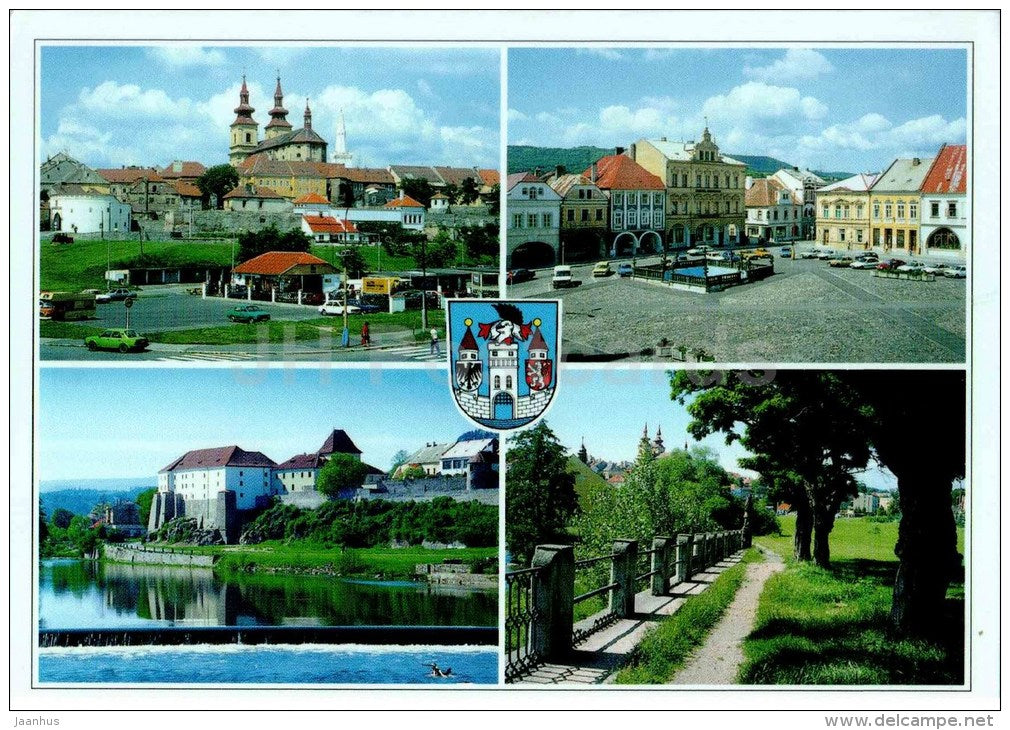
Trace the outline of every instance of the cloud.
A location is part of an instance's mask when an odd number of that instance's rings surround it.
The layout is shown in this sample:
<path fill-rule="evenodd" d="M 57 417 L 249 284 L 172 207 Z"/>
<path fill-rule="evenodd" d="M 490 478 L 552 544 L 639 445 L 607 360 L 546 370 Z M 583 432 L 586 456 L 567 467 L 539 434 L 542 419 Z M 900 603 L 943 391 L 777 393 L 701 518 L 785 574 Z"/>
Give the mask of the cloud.
<path fill-rule="evenodd" d="M 587 55 L 594 56 L 608 60 L 622 60 L 624 57 L 620 51 L 614 48 L 600 47 L 583 47 L 576 50 L 576 55 Z"/>
<path fill-rule="evenodd" d="M 524 122 L 530 119 L 528 115 L 514 108 L 509 108 L 507 112 L 507 118 L 508 122 Z"/>
<path fill-rule="evenodd" d="M 182 118 L 192 112 L 192 102 L 187 98 L 173 99 L 161 89 L 142 90 L 137 84 L 119 84 L 113 81 L 105 81 L 93 88 L 83 88 L 79 95 L 78 103 L 83 109 L 92 114 L 118 117 L 157 116 L 176 118 Z"/>
<path fill-rule="evenodd" d="M 226 60 L 224 53 L 217 49 L 206 49 L 196 46 L 178 45 L 160 46 L 148 49 L 147 54 L 153 60 L 173 66 L 181 67 L 200 66 L 218 66 L 224 64 Z"/>
<path fill-rule="evenodd" d="M 746 126 L 765 124 L 772 120 L 781 120 L 787 123 L 801 119 L 813 120 L 824 117 L 828 110 L 827 106 L 812 96 L 802 96 L 796 88 L 769 85 L 762 82 L 748 82 L 734 88 L 724 95 L 713 96 L 705 101 L 702 108 L 703 114 L 718 120 Z"/>
<path fill-rule="evenodd" d="M 811 49 L 801 48 L 789 48 L 783 57 L 766 66 L 753 66 L 745 65 L 743 72 L 746 77 L 767 82 L 792 82 L 811 79 L 823 74 L 829 73 L 835 69 L 828 60 L 820 53 Z"/>
<path fill-rule="evenodd" d="M 423 79 L 418 79 L 416 83 L 417 87 L 419 91 L 422 95 L 430 97 L 434 97 L 435 95 L 431 86 L 428 82 Z"/>

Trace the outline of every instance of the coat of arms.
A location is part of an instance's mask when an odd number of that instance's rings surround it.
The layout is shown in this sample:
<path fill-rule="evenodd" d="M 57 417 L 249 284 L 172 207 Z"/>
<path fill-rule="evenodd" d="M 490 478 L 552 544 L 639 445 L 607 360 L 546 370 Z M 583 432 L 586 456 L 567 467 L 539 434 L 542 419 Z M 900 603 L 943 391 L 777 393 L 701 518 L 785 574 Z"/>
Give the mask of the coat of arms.
<path fill-rule="evenodd" d="M 473 421 L 488 428 L 506 430 L 525 426 L 542 415 L 553 398 L 557 381 L 555 363 L 559 360 L 560 324 L 560 302 L 553 301 L 450 300 L 447 305 L 448 343 L 450 358 L 450 383 L 457 405 Z"/>

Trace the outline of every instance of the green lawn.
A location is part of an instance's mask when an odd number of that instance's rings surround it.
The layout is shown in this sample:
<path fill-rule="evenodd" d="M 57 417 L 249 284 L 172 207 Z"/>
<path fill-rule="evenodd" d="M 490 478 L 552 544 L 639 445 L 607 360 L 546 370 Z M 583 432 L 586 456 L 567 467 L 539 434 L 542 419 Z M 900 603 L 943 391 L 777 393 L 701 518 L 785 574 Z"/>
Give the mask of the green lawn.
<path fill-rule="evenodd" d="M 680 609 L 660 623 L 643 638 L 630 664 L 618 673 L 614 681 L 619 684 L 662 684 L 670 681 L 696 648 L 701 646 L 733 600 L 744 579 L 748 563 L 764 560 L 758 550 L 752 549 L 745 553 L 742 562 L 726 570 L 703 592 L 687 599 Z"/>
<path fill-rule="evenodd" d="M 381 548 L 344 549 L 309 543 L 284 544 L 278 541 L 270 541 L 254 546 L 213 546 L 207 547 L 173 546 L 177 551 L 220 556 L 214 570 L 240 572 L 300 572 L 319 570 L 347 575 L 381 575 L 387 578 L 412 576 L 416 564 L 437 563 L 447 559 L 459 559 L 465 563 L 497 557 L 497 548 L 474 548 L 433 550 L 417 547 L 397 549 Z"/>
<path fill-rule="evenodd" d="M 787 570 L 769 579 L 761 596 L 754 629 L 743 645 L 746 658 L 738 679 L 743 684 L 824 684 L 851 685 L 961 684 L 963 677 L 964 639 L 964 610 L 963 581 L 951 585 L 943 616 L 937 616 L 938 635 L 932 640 L 897 639 L 888 634 L 888 622 L 897 562 L 893 552 L 898 522 L 880 523 L 863 518 L 837 520 L 831 535 L 831 567 L 827 570 L 792 560 L 792 535 L 796 518 L 789 516 L 779 519 L 784 535 L 756 537 L 755 542 L 775 551 L 787 558 Z M 959 549 L 963 549 L 963 529 L 958 530 Z"/>

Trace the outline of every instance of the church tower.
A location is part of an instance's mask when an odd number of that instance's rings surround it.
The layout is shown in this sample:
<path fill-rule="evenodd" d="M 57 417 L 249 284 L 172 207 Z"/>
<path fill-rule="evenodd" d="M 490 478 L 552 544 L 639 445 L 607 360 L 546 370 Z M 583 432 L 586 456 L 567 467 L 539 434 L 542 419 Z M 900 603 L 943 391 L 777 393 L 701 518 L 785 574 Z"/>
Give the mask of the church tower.
<path fill-rule="evenodd" d="M 657 430 L 655 438 L 653 441 L 653 453 L 655 456 L 659 456 L 665 453 L 665 448 L 661 433 L 661 425 Z"/>
<path fill-rule="evenodd" d="M 344 165 L 348 167 L 352 166 L 353 162 L 353 155 L 347 151 L 346 130 L 343 109 L 340 109 L 334 146 L 334 150 L 332 156 L 332 162 Z"/>
<path fill-rule="evenodd" d="M 255 110 L 249 103 L 249 93 L 246 83 L 246 78 L 243 74 L 240 95 L 240 103 L 234 110 L 236 118 L 230 126 L 230 137 L 229 162 L 233 165 L 237 165 L 246 159 L 258 145 L 258 123 L 251 117 Z"/>
<path fill-rule="evenodd" d="M 581 444 L 581 446 L 578 452 L 578 457 L 580 461 L 584 464 L 588 464 L 588 454 L 583 437 Z"/>
<path fill-rule="evenodd" d="M 309 104 L 309 100 L 310 99 L 306 98 L 306 105 L 304 115 L 304 130 L 311 130 L 312 126 L 312 113 Z"/>
<path fill-rule="evenodd" d="M 269 111 L 271 119 L 265 129 L 265 139 L 270 139 L 291 131 L 292 125 L 286 118 L 288 111 L 283 105 L 283 93 L 279 76 L 278 74 L 274 97 L 274 108 Z"/>
<path fill-rule="evenodd" d="M 652 444 L 649 438 L 647 424 L 643 427 L 643 432 L 639 442 L 637 458 L 637 463 L 643 463 L 651 460 L 654 456 Z"/>

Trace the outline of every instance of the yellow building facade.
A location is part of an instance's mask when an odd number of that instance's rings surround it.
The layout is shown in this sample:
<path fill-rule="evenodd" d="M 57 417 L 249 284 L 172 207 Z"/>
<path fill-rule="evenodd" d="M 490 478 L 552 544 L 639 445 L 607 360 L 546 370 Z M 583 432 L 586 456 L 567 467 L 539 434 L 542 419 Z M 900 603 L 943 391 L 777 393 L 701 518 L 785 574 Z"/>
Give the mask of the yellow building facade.
<path fill-rule="evenodd" d="M 903 253 L 910 255 L 921 253 L 921 242 L 919 232 L 921 197 L 920 188 L 932 164 L 933 158 L 912 158 L 908 159 L 896 159 L 876 180 L 869 190 L 870 225 L 871 246 L 886 252 Z"/>
<path fill-rule="evenodd" d="M 818 244 L 849 250 L 864 250 L 871 247 L 870 223 L 870 196 L 869 189 L 877 177 L 870 174 L 860 174 L 818 189 L 815 196 L 816 214 L 815 226 Z"/>

